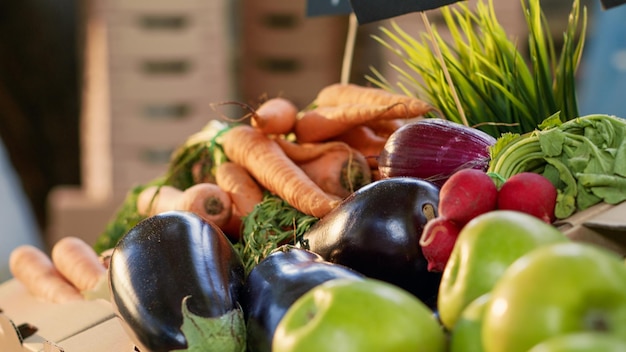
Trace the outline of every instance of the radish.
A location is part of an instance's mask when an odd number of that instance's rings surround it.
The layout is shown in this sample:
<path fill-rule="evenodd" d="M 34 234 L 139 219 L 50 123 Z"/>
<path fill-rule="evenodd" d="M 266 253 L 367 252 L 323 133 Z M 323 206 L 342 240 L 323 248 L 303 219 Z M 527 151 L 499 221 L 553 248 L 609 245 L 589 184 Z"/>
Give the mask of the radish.
<path fill-rule="evenodd" d="M 462 226 L 478 215 L 491 211 L 496 209 L 498 190 L 496 184 L 485 172 L 475 169 L 463 169 L 454 173 L 443 185 L 440 190 L 440 197 L 438 209 L 440 216 L 449 219 Z"/>
<path fill-rule="evenodd" d="M 548 178 L 540 174 L 532 172 L 523 172 L 514 175 L 509 178 L 503 183 L 498 192 L 497 205 L 498 209 L 507 210 L 514 210 L 526 213 L 537 217 L 547 223 L 552 223 L 555 219 L 555 208 L 557 196 L 557 189 Z"/>
<path fill-rule="evenodd" d="M 443 217 L 437 217 L 428 221 L 423 231 L 419 242 L 424 256 L 428 262 L 427 270 L 431 272 L 443 272 L 445 266 L 448 261 L 453 248 L 461 228 L 455 222 Z"/>

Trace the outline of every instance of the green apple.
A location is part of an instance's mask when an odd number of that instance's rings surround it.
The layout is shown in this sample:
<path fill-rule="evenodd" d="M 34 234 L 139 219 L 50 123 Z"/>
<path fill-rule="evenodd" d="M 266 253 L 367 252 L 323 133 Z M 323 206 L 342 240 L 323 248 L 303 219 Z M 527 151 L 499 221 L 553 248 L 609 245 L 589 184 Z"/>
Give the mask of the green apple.
<path fill-rule="evenodd" d="M 443 273 L 438 296 L 438 309 L 443 325 L 448 329 L 452 329 L 461 313 L 470 302 L 491 290 L 495 283 L 510 264 L 524 254 L 537 247 L 551 243 L 570 241 L 565 235 L 554 227 L 531 215 L 516 211 L 502 210 L 496 210 L 478 216 L 470 221 L 462 228 Z"/>
<path fill-rule="evenodd" d="M 622 258 L 615 253 L 595 245 L 579 242 L 572 242 L 549 245 L 536 249 L 514 262 L 497 283 L 491 292 L 491 298 L 485 309 L 482 331 L 485 350 L 491 352 L 508 352 L 527 351 L 534 346 L 546 340 L 561 335 L 587 331 L 611 335 L 626 342 L 626 269 L 623 264 Z"/>
<path fill-rule="evenodd" d="M 403 289 L 388 283 L 372 279 L 356 280 L 335 279 L 321 284 L 310 290 L 293 303 L 277 326 L 272 345 L 272 352 L 319 352 L 330 351 L 353 352 L 416 351 L 443 352 L 446 348 L 446 340 L 444 331 L 433 313 L 426 305 Z"/>
<path fill-rule="evenodd" d="M 481 333 L 482 324 L 485 308 L 490 298 L 490 294 L 488 293 L 479 297 L 470 303 L 464 310 L 450 333 L 450 339 L 449 352 L 484 352 Z"/>
<path fill-rule="evenodd" d="M 626 341 L 618 338 L 612 335 L 596 332 L 585 332 L 578 333 L 559 335 L 542 342 L 532 348 L 527 352 L 622 352 L 626 351 Z"/>

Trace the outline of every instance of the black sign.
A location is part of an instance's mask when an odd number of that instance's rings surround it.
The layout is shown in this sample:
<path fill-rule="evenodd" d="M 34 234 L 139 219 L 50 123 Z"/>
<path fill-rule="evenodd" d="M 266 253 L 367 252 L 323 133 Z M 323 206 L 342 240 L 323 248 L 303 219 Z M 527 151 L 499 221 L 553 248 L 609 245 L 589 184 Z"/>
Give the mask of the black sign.
<path fill-rule="evenodd" d="M 311 17 L 315 16 L 332 15 L 346 15 L 351 13 L 352 9 L 349 0 L 308 0 L 307 3 L 306 15 Z"/>
<path fill-rule="evenodd" d="M 626 4 L 626 0 L 601 0 L 602 6 L 606 9 L 618 6 L 619 5 Z"/>
<path fill-rule="evenodd" d="M 444 6 L 460 1 L 461 0 L 350 0 L 354 12 L 360 24 L 362 24 L 391 18 L 409 13 L 435 9 Z M 612 0 L 616 2 L 621 0 Z"/>

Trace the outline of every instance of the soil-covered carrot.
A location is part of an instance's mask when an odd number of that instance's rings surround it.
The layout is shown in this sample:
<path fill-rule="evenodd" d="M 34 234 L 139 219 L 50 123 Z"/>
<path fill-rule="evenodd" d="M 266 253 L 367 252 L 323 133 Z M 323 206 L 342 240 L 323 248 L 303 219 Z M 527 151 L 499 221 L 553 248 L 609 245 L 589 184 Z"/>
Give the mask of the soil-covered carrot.
<path fill-rule="evenodd" d="M 286 155 L 276 142 L 261 132 L 248 125 L 239 125 L 233 127 L 221 135 L 219 140 L 228 159 L 245 167 L 252 176 L 266 189 L 275 194 L 303 213 L 317 217 L 322 217 L 338 205 L 340 201 L 337 197 L 329 195 L 322 190 L 290 159 Z"/>
<path fill-rule="evenodd" d="M 251 125 L 266 134 L 286 134 L 292 131 L 295 124 L 298 112 L 298 109 L 293 102 L 287 99 L 278 97 L 264 101 L 254 112 L 251 117 Z"/>
<path fill-rule="evenodd" d="M 81 292 L 94 289 L 106 273 L 105 267 L 92 247 L 83 240 L 77 237 L 68 236 L 61 239 L 52 247 L 51 256 L 52 262 L 60 273 L 73 285 Z"/>
<path fill-rule="evenodd" d="M 353 193 L 354 191 L 371 182 L 371 171 L 366 159 L 357 150 L 349 149 L 336 149 L 325 153 L 318 158 L 299 165 L 310 178 L 326 192 L 344 198 Z"/>
<path fill-rule="evenodd" d="M 299 113 L 298 118 L 294 127 L 294 131 L 296 138 L 299 142 L 317 142 L 326 140 L 336 136 L 356 126 L 365 124 L 372 121 L 379 120 L 386 120 L 407 119 L 415 117 L 414 112 L 407 109 L 405 105 L 398 103 L 394 105 L 379 105 L 359 103 L 336 106 L 321 106 Z"/>
<path fill-rule="evenodd" d="M 46 253 L 36 247 L 29 245 L 23 245 L 14 249 L 10 254 L 9 263 L 10 270 L 14 278 L 23 284 L 25 287 L 33 296 L 46 302 L 59 303 L 82 300 L 83 297 L 77 288 L 70 283 L 56 268 L 51 260 Z"/>
<path fill-rule="evenodd" d="M 319 91 L 315 101 L 318 106 L 339 106 L 347 104 L 361 104 L 385 106 L 397 105 L 399 104 L 403 106 L 405 114 L 414 117 L 420 116 L 432 110 L 432 106 L 424 101 L 414 97 L 407 96 L 402 94 L 392 93 L 380 88 L 362 86 L 354 84 L 337 83 L 326 86 Z"/>
<path fill-rule="evenodd" d="M 248 214 L 253 210 L 255 206 L 263 200 L 263 191 L 256 181 L 244 167 L 234 162 L 224 162 L 217 167 L 216 172 L 216 183 L 220 188 L 228 193 L 232 201 L 233 206 L 237 208 L 240 215 L 244 216 Z"/>

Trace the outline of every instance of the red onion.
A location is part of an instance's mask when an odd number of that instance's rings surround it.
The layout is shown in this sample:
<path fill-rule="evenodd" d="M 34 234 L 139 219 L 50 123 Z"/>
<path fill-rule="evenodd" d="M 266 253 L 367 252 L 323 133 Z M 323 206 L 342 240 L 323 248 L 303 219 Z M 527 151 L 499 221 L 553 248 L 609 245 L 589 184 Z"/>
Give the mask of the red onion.
<path fill-rule="evenodd" d="M 382 178 L 405 176 L 416 177 L 430 181 L 440 186 L 456 171 L 465 168 L 487 170 L 490 160 L 489 147 L 495 143 L 496 139 L 483 131 L 457 123 L 437 118 L 429 118 L 407 124 L 395 131 L 388 139 L 378 159 L 378 168 Z"/>

